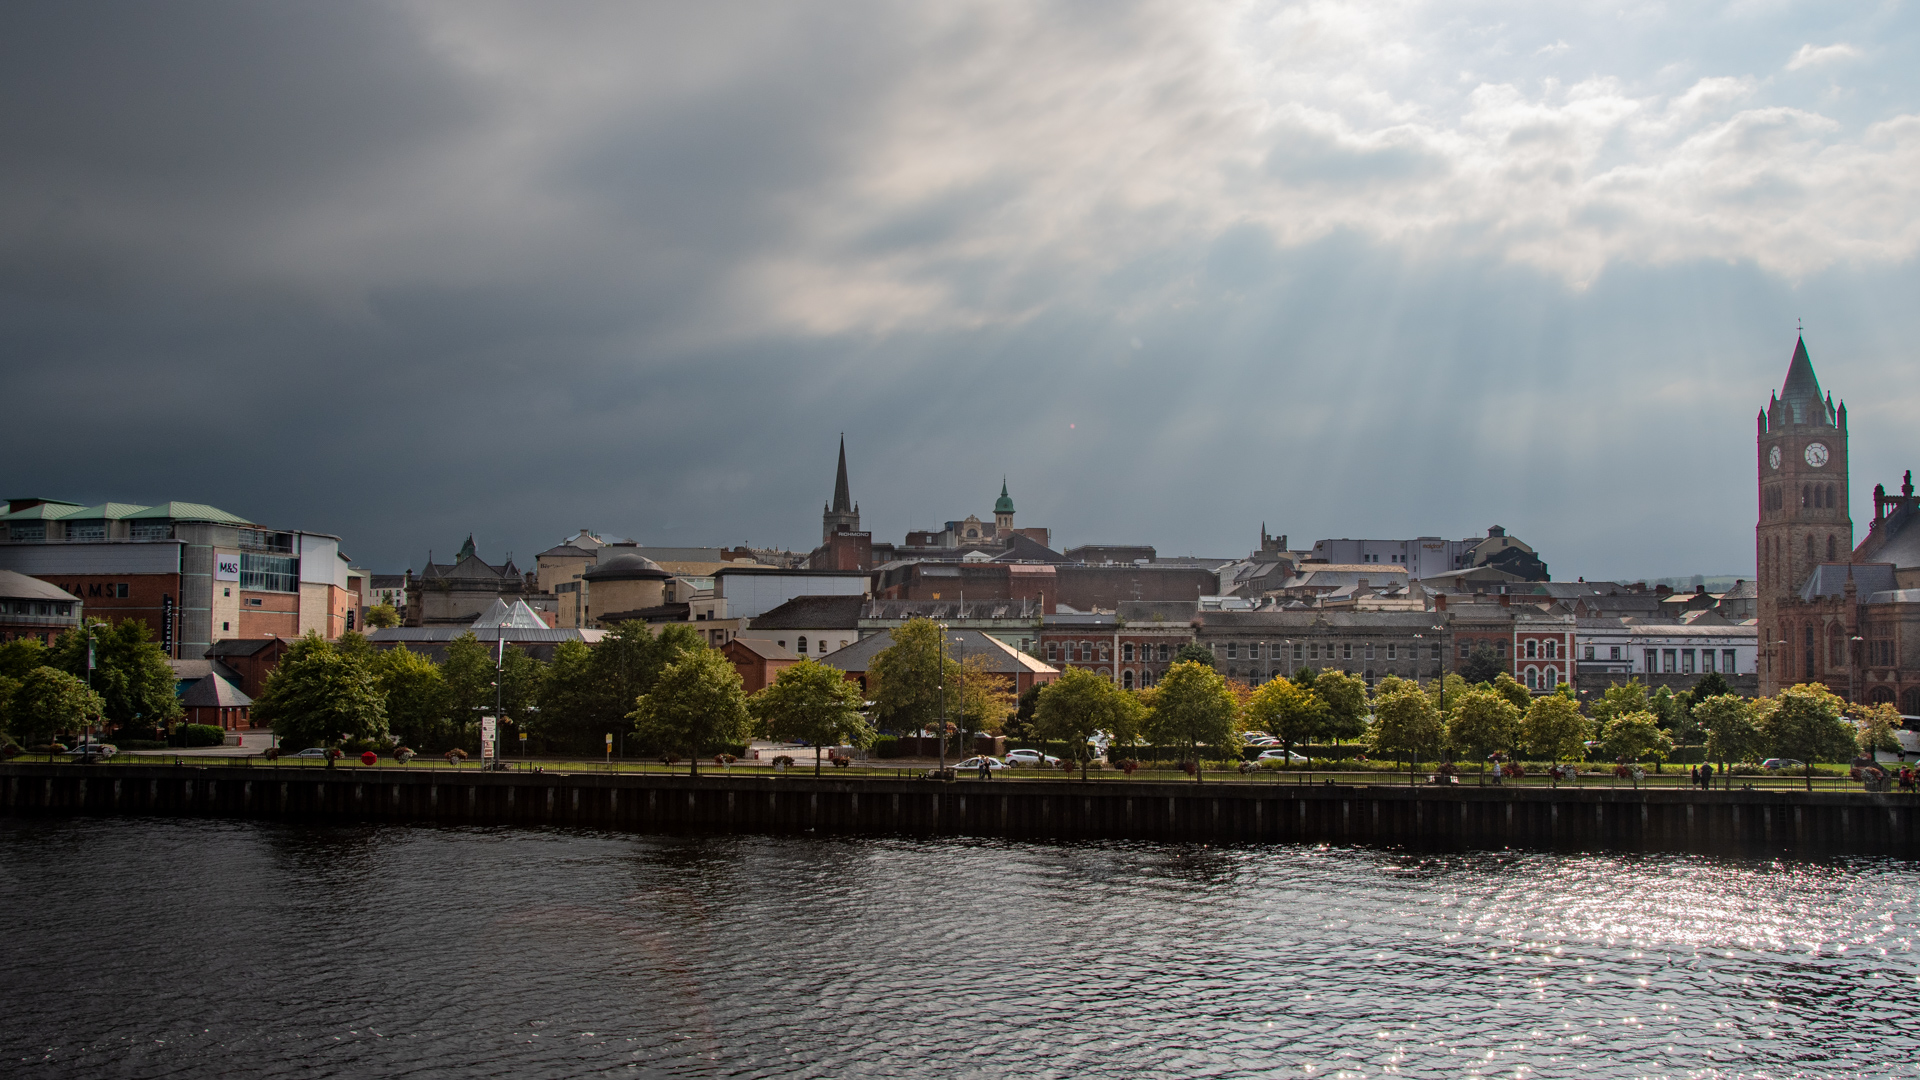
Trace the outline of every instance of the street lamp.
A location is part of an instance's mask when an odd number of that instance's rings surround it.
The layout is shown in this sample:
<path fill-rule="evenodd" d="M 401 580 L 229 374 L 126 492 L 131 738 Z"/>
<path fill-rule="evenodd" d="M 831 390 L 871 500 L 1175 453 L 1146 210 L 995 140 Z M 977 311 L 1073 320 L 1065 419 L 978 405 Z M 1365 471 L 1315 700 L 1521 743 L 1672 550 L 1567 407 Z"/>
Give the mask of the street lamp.
<path fill-rule="evenodd" d="M 948 628 L 947 624 L 937 623 L 938 634 L 937 731 L 939 742 L 939 769 L 942 776 L 945 771 L 945 759 L 946 719 L 944 699 L 944 649 L 945 639 Z"/>

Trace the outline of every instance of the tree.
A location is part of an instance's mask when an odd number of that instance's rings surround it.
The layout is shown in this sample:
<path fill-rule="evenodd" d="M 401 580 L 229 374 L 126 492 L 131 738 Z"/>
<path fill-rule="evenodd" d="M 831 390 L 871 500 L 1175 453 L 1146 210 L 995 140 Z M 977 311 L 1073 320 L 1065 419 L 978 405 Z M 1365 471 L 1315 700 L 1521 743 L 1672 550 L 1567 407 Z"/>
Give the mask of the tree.
<path fill-rule="evenodd" d="M 1465 661 L 1460 665 L 1459 674 L 1468 684 L 1491 683 L 1497 676 L 1506 671 L 1506 663 L 1492 649 L 1483 643 L 1474 647 Z"/>
<path fill-rule="evenodd" d="M 370 628 L 388 628 L 399 627 L 401 620 L 397 611 L 391 604 L 383 603 L 369 608 L 366 613 L 365 620 L 365 625 Z"/>
<path fill-rule="evenodd" d="M 1317 677 L 1315 669 L 1309 666 L 1303 666 L 1298 668 L 1291 674 L 1291 680 L 1301 687 L 1311 689 L 1315 684 Z"/>
<path fill-rule="evenodd" d="M 692 776 L 697 776 L 699 757 L 725 746 L 744 742 L 749 736 L 751 723 L 740 675 L 731 662 L 716 650 L 704 648 L 684 653 L 662 670 L 647 693 L 640 695 L 630 716 L 635 734 L 642 744 L 670 754 L 685 753 L 690 759 Z"/>
<path fill-rule="evenodd" d="M 1339 671 L 1327 671 L 1317 676 L 1311 683 L 1312 693 L 1327 705 L 1327 712 L 1322 733 L 1336 740 L 1360 738 L 1365 732 L 1368 709 L 1366 682 L 1359 676 Z"/>
<path fill-rule="evenodd" d="M 1255 690 L 1245 710 L 1249 726 L 1257 726 L 1279 740 L 1284 753 L 1289 761 L 1293 744 L 1312 741 L 1327 729 L 1331 713 L 1329 706 L 1314 690 L 1304 688 L 1287 679 L 1276 677 Z"/>
<path fill-rule="evenodd" d="M 1196 782 L 1202 778 L 1200 747 L 1209 746 L 1222 758 L 1238 754 L 1241 727 L 1236 701 L 1223 679 L 1210 665 L 1190 660 L 1172 664 L 1155 689 L 1153 710 L 1146 720 L 1147 732 L 1156 743 L 1180 747 L 1194 763 Z"/>
<path fill-rule="evenodd" d="M 100 694 L 88 690 L 84 682 L 68 673 L 43 664 L 31 670 L 15 684 L 5 709 L 5 719 L 13 734 L 23 745 L 50 744 L 54 735 L 63 732 L 79 732 L 102 714 L 105 705 Z"/>
<path fill-rule="evenodd" d="M 298 749 L 345 740 L 379 740 L 387 735 L 384 700 L 369 665 L 359 657 L 342 653 L 312 630 L 293 644 L 266 680 L 260 697 L 255 700 L 252 711 L 255 722 L 265 721 L 285 748 Z"/>
<path fill-rule="evenodd" d="M 1209 648 L 1196 642 L 1188 642 L 1175 652 L 1172 663 L 1193 662 L 1200 663 L 1210 668 L 1216 667 L 1216 659 L 1213 651 Z"/>
<path fill-rule="evenodd" d="M 1786 688 L 1760 708 L 1760 726 L 1764 741 L 1776 756 L 1795 758 L 1805 763 L 1806 789 L 1811 790 L 1812 764 L 1817 761 L 1836 761 L 1851 757 L 1855 747 L 1856 730 L 1844 718 L 1845 702 L 1820 684 L 1802 684 Z"/>
<path fill-rule="evenodd" d="M 1093 752 L 1089 741 L 1096 732 L 1107 731 L 1117 743 L 1130 743 L 1136 737 L 1143 709 L 1134 695 L 1116 686 L 1108 679 L 1085 669 L 1069 667 L 1054 681 L 1044 685 L 1038 699 L 1034 716 L 1034 729 L 1043 738 L 1065 742 L 1080 765 L 1083 779 Z"/>
<path fill-rule="evenodd" d="M 1902 724 L 1902 716 L 1891 703 L 1854 705 L 1853 710 L 1857 731 L 1856 740 L 1861 755 L 1872 756 L 1876 751 L 1901 752 L 1901 746 L 1894 733 Z"/>
<path fill-rule="evenodd" d="M 1672 753 L 1673 745 L 1672 738 L 1662 728 L 1656 715 L 1649 710 L 1616 714 L 1601 729 L 1600 741 L 1604 750 L 1622 764 L 1639 761 L 1643 758 L 1660 761 Z"/>
<path fill-rule="evenodd" d="M 417 750 L 443 750 L 459 743 L 460 727 L 452 722 L 449 710 L 450 694 L 441 669 L 426 657 L 402 647 L 395 647 L 375 654 L 371 665 L 377 689 L 384 698 L 388 729 L 402 744 Z"/>
<path fill-rule="evenodd" d="M 868 695 L 875 703 L 882 725 L 904 735 L 931 729 L 939 722 L 942 703 L 951 709 L 958 703 L 949 699 L 961 678 L 960 664 L 950 655 L 944 657 L 943 630 L 929 618 L 913 619 L 891 631 L 891 645 L 875 654 L 868 665 Z M 944 739 L 946 731 L 937 733 Z"/>
<path fill-rule="evenodd" d="M 39 640 L 31 638 L 22 638 L 0 644 L 0 678 L 9 678 L 17 681 L 22 680 L 37 668 L 47 664 L 47 650 Z"/>
<path fill-rule="evenodd" d="M 1694 720 L 1706 734 L 1705 753 L 1708 759 L 1721 762 L 1723 773 L 1728 762 L 1755 761 L 1763 744 L 1762 735 L 1755 721 L 1754 711 L 1750 702 L 1731 694 L 1722 694 L 1699 700 L 1692 708 Z"/>
<path fill-rule="evenodd" d="M 779 673 L 774 682 L 747 700 L 760 735 L 768 738 L 809 742 L 815 747 L 816 775 L 820 773 L 820 749 L 823 744 L 866 746 L 871 743 L 875 734 L 860 711 L 865 700 L 857 685 L 848 681 L 842 671 L 806 658 Z"/>
<path fill-rule="evenodd" d="M 1591 702 L 1589 712 L 1598 727 L 1603 727 L 1618 716 L 1630 713 L 1651 711 L 1652 705 L 1645 686 L 1636 679 L 1631 679 L 1625 684 L 1611 684 L 1598 700 Z"/>
<path fill-rule="evenodd" d="M 1592 722 L 1581 714 L 1576 703 L 1568 697 L 1556 693 L 1537 698 L 1529 705 L 1521 724 L 1521 741 L 1536 753 L 1556 762 L 1584 757 L 1585 742 L 1591 738 Z"/>
<path fill-rule="evenodd" d="M 494 700 L 495 660 L 493 650 L 480 642 L 473 633 L 467 632 L 449 642 L 446 651 L 446 658 L 441 668 L 448 695 L 447 710 L 454 721 L 463 727 L 477 722 L 481 716 L 494 714 Z"/>
<path fill-rule="evenodd" d="M 89 619 L 86 626 L 64 632 L 49 651 L 46 663 L 88 683 L 88 640 L 91 633 L 95 663 L 90 686 L 103 698 L 105 719 L 117 728 L 164 726 L 184 714 L 175 691 L 176 679 L 166 654 L 154 640 L 146 622 L 134 618 L 111 624 Z"/>
<path fill-rule="evenodd" d="M 539 687 L 539 706 L 542 712 L 556 706 L 564 717 L 551 723 L 542 715 L 535 724 L 551 738 L 557 733 L 570 733 L 569 737 L 593 744 L 606 733 L 623 730 L 638 697 L 650 689 L 666 666 L 687 653 L 708 647 L 689 626 L 666 626 L 657 637 L 643 621 L 629 620 L 612 624 L 600 642 L 587 650 L 585 663 L 572 650 L 563 665 L 559 648 Z"/>
<path fill-rule="evenodd" d="M 1466 692 L 1456 707 L 1447 725 L 1452 746 L 1481 761 L 1481 783 L 1484 784 L 1484 763 L 1489 753 L 1511 749 L 1518 737 L 1522 714 L 1509 698 L 1495 689 L 1476 688 Z"/>
<path fill-rule="evenodd" d="M 1018 695 L 1015 713 L 1003 730 L 1009 739 L 1024 740 L 1031 738 L 1031 724 L 1039 695 L 1045 684 L 1035 683 Z"/>
<path fill-rule="evenodd" d="M 951 711 L 964 737 L 977 731 L 996 735 L 1004 729 L 1007 718 L 1017 706 L 1015 696 L 1008 686 L 1007 678 L 989 669 L 990 657 L 975 652 L 966 656 L 960 662 L 956 686 L 948 687 L 952 705 Z"/>
<path fill-rule="evenodd" d="M 1687 704 L 1688 710 L 1709 698 L 1733 693 L 1733 689 L 1719 672 L 1708 672 L 1699 679 L 1687 696 Z"/>
<path fill-rule="evenodd" d="M 1405 756 L 1409 763 L 1409 780 L 1411 785 L 1422 753 L 1431 753 L 1437 750 L 1444 736 L 1444 727 L 1441 715 L 1431 699 L 1419 689 L 1402 686 L 1387 694 L 1376 697 L 1374 705 L 1374 722 L 1368 734 L 1371 745 L 1377 756 Z"/>
<path fill-rule="evenodd" d="M 549 744 L 575 753 L 600 749 L 603 738 L 625 724 L 596 724 L 598 692 L 593 684 L 593 649 L 579 640 L 567 640 L 556 644 L 541 681 L 535 733 Z"/>
<path fill-rule="evenodd" d="M 1455 673 L 1448 673 L 1443 678 L 1431 680 L 1427 683 L 1424 689 L 1444 721 L 1469 689 L 1476 685 L 1468 682 L 1463 676 Z"/>
<path fill-rule="evenodd" d="M 1503 670 L 1492 680 L 1491 689 L 1505 700 L 1513 705 L 1517 711 L 1524 712 L 1530 705 L 1534 695 L 1529 689 Z"/>

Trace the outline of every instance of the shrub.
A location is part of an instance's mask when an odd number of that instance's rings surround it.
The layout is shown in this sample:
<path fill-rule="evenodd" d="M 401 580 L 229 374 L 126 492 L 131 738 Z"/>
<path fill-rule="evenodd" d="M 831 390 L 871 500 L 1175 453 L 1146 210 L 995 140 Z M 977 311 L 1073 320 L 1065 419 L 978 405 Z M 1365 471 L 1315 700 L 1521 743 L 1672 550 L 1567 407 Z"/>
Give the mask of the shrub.
<path fill-rule="evenodd" d="M 226 732 L 218 726 L 199 724 L 186 724 L 178 728 L 176 735 L 177 745 L 181 747 L 210 747 L 224 745 Z"/>
<path fill-rule="evenodd" d="M 877 758 L 895 758 L 901 756 L 897 737 L 884 735 L 877 738 L 870 749 L 873 756 Z"/>

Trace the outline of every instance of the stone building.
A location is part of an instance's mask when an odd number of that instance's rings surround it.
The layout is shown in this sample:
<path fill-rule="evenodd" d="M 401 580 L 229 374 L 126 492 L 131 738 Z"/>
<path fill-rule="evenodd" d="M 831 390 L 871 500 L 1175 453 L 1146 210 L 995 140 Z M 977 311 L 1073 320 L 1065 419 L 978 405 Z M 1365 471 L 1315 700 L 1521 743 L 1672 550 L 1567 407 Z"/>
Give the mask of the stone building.
<path fill-rule="evenodd" d="M 429 560 L 420 575 L 409 575 L 406 587 L 407 601 L 406 625 L 411 627 L 469 625 L 489 609 L 497 599 L 508 606 L 538 596 L 534 575 L 521 573 L 510 557 L 500 566 L 488 564 L 478 557 L 471 534 L 459 550 L 453 563 L 441 564 Z"/>

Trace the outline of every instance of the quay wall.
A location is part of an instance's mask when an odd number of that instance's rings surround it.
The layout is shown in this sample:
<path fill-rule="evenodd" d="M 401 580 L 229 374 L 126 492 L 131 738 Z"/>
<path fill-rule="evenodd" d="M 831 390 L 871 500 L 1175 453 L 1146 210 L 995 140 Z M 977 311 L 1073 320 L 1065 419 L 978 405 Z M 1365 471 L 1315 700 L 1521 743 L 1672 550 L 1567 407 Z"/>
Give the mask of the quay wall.
<path fill-rule="evenodd" d="M 780 776 L 461 772 L 445 770 L 139 765 L 86 766 L 15 763 L 0 766 L 0 814 L 156 814 L 291 820 L 555 826 L 650 831 L 817 832 L 1034 838 L 1316 843 L 1454 848 L 1843 852 L 1920 855 L 1920 800 L 1887 794 L 1773 791 L 1706 792 L 1690 789 L 1459 787 L 1208 782 L 1204 784 L 1062 780 L 934 781 Z"/>

